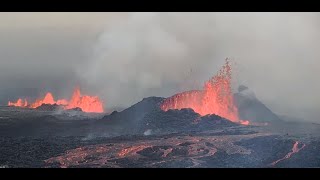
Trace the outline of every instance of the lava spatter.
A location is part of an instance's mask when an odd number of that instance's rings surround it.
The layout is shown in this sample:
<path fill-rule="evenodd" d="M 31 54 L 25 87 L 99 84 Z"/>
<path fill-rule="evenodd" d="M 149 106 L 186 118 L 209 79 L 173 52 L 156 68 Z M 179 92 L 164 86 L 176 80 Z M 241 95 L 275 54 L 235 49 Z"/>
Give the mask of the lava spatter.
<path fill-rule="evenodd" d="M 80 108 L 85 112 L 96 112 L 101 113 L 105 110 L 103 110 L 103 105 L 98 96 L 88 96 L 86 95 L 82 96 L 79 88 L 76 88 L 71 99 L 66 107 L 66 109 L 71 109 L 79 107 Z"/>
<path fill-rule="evenodd" d="M 226 63 L 219 72 L 205 83 L 202 90 L 196 90 L 179 93 L 173 96 L 166 99 L 161 105 L 161 109 L 165 111 L 172 109 L 176 109 L 191 108 L 202 116 L 209 114 L 215 114 L 225 118 L 234 122 L 240 123 L 245 125 L 249 125 L 249 121 L 244 121 L 239 119 L 238 114 L 238 110 L 234 103 L 234 101 L 231 87 L 232 73 L 231 75 L 232 68 L 227 58 Z"/>
<path fill-rule="evenodd" d="M 24 99 L 24 100 L 20 98 L 16 101 L 18 102 L 13 102 L 9 101 L 8 104 L 8 106 L 12 106 L 23 107 L 27 107 L 28 105 L 28 103 L 26 99 Z"/>
<path fill-rule="evenodd" d="M 42 105 L 43 104 L 48 104 L 53 105 L 55 104 L 60 105 L 65 109 L 81 108 L 83 112 L 88 112 L 103 113 L 104 111 L 103 104 L 101 100 L 100 100 L 98 96 L 93 96 L 83 95 L 82 96 L 79 88 L 76 88 L 73 93 L 72 97 L 69 101 L 65 99 L 60 99 L 56 101 L 54 98 L 53 94 L 51 92 L 47 92 L 44 98 L 39 98 L 34 102 L 29 105 L 27 101 L 26 100 L 18 99 L 16 103 L 10 101 L 8 102 L 8 106 L 24 107 L 25 108 L 27 107 L 32 108 L 36 108 Z"/>

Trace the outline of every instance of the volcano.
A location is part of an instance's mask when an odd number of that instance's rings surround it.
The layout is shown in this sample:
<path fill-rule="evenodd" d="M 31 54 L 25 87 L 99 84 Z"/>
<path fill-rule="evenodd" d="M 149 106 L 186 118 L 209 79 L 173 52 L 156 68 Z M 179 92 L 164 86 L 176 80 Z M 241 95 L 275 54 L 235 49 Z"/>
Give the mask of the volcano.
<path fill-rule="evenodd" d="M 238 114 L 238 110 L 234 102 L 231 86 L 232 75 L 231 72 L 232 69 L 228 59 L 225 60 L 225 65 L 220 69 L 219 73 L 214 76 L 204 84 L 203 90 L 196 90 L 179 93 L 173 96 L 166 99 L 161 105 L 161 109 L 165 111 L 170 109 L 174 109 L 191 108 L 196 112 L 203 116 L 210 114 L 214 114 L 225 118 L 231 121 L 247 125 L 250 122 L 246 120 L 240 120 Z"/>
<path fill-rule="evenodd" d="M 264 123 L 280 123 L 284 121 L 279 117 L 279 116 L 274 113 L 256 97 L 255 93 L 247 87 L 242 85 L 240 85 L 238 89 L 238 92 L 234 94 L 234 100 L 237 107 L 239 113 L 239 117 L 243 119 L 247 119 L 251 122 Z"/>

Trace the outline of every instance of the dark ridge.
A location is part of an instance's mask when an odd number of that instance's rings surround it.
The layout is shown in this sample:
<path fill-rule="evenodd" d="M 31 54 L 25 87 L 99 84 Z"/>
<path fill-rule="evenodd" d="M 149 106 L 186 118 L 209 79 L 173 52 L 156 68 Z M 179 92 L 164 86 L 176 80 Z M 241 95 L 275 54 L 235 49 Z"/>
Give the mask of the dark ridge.
<path fill-rule="evenodd" d="M 238 92 L 241 92 L 245 90 L 249 89 L 249 88 L 243 85 L 240 85 L 238 88 Z"/>
<path fill-rule="evenodd" d="M 52 104 L 42 104 L 42 105 L 36 108 L 36 110 L 47 111 L 54 111 L 62 109 L 62 106 L 56 104 L 50 105 Z"/>
<path fill-rule="evenodd" d="M 37 109 L 35 110 L 47 111 L 51 111 L 64 110 L 64 108 L 63 110 L 63 106 L 55 104 L 42 104 L 42 105 L 34 109 Z M 68 112 L 69 110 L 69 112 L 72 111 L 83 112 L 81 108 L 77 107 L 75 108 L 65 110 L 66 111 Z"/>
<path fill-rule="evenodd" d="M 157 97 L 147 97 L 149 98 L 144 98 L 139 102 L 124 110 L 120 112 L 114 111 L 109 115 L 104 116 L 102 119 L 102 120 L 107 119 L 107 120 L 114 119 L 125 119 L 128 124 L 128 118 L 130 118 L 130 123 L 131 121 L 135 122 L 140 120 L 148 113 L 155 110 L 159 110 L 160 108 L 160 104 L 164 99 L 165 98 Z"/>
<path fill-rule="evenodd" d="M 110 114 L 111 116 L 117 114 L 119 112 L 117 111 L 114 111 Z"/>
<path fill-rule="evenodd" d="M 72 111 L 83 112 L 81 108 L 77 107 L 75 108 L 65 110 L 68 111 Z"/>
<path fill-rule="evenodd" d="M 207 115 L 202 117 L 191 109 L 187 108 L 179 110 L 171 110 L 165 111 L 161 110 L 160 106 L 165 98 L 157 97 L 148 97 L 150 98 L 145 98 L 141 101 L 126 109 L 120 112 L 113 111 L 110 115 L 105 116 L 101 119 L 97 120 L 92 126 L 93 131 L 92 133 L 98 136 L 102 134 L 109 136 L 117 136 L 123 134 L 144 134 L 147 130 L 151 131 L 151 135 L 160 134 L 183 132 L 199 132 L 205 130 L 215 129 L 219 127 L 226 126 L 235 126 L 239 125 L 228 120 L 216 115 Z"/>
<path fill-rule="evenodd" d="M 253 92 L 251 92 L 251 94 L 244 93 L 250 91 L 247 87 L 243 86 L 239 86 L 239 92 L 234 94 L 234 100 L 239 112 L 239 118 L 241 119 L 248 120 L 252 122 L 263 122 L 276 123 L 280 123 L 283 121 L 266 106 L 260 101 L 256 98 Z"/>
<path fill-rule="evenodd" d="M 238 126 L 238 125 L 226 119 L 216 115 L 211 115 L 201 116 L 197 113 L 190 109 L 183 109 L 179 110 L 174 110 L 162 111 L 162 110 L 151 113 L 149 113 L 145 116 L 141 122 L 140 132 L 150 129 L 154 132 L 152 133 L 161 134 L 181 132 L 197 132 L 219 128 L 221 127 Z"/>

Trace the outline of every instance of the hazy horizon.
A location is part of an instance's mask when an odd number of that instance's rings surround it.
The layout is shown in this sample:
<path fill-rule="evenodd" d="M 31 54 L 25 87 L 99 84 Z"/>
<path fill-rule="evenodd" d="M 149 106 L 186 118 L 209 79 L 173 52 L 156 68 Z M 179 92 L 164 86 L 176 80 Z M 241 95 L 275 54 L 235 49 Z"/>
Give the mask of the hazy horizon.
<path fill-rule="evenodd" d="M 234 64 L 233 87 L 236 91 L 238 85 L 242 84 L 252 89 L 260 100 L 276 113 L 305 119 L 306 121 L 320 122 L 318 108 L 320 104 L 320 83 L 316 80 L 320 71 L 320 65 L 319 61 L 320 53 L 317 48 L 320 44 L 320 13 L 0 13 L 0 104 L 5 105 L 8 100 L 14 100 L 20 97 L 30 97 L 34 98 L 48 91 L 52 92 L 58 97 L 68 97 L 76 85 L 80 85 L 84 94 L 97 95 L 104 100 L 106 108 L 117 107 L 127 107 L 149 96 L 158 96 L 167 97 L 182 91 L 201 88 L 202 84 L 219 70 L 226 58 L 230 58 Z"/>

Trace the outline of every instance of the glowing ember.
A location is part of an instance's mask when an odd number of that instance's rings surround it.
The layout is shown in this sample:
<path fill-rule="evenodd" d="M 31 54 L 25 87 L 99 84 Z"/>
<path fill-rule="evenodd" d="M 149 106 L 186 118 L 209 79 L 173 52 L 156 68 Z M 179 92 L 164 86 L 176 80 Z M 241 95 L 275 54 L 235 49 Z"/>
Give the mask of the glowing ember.
<path fill-rule="evenodd" d="M 239 120 L 239 123 L 243 125 L 249 125 L 251 123 L 247 120 Z"/>
<path fill-rule="evenodd" d="M 206 82 L 204 86 L 203 90 L 191 91 L 183 92 L 166 99 L 161 106 L 162 110 L 166 111 L 170 109 L 176 109 L 191 108 L 196 112 L 203 116 L 209 114 L 215 114 L 235 122 L 237 122 L 245 125 L 249 125 L 249 121 L 243 121 L 239 119 L 238 114 L 238 110 L 234 104 L 233 96 L 231 86 L 231 67 L 229 63 L 228 59 L 226 59 L 226 63 L 219 72 L 219 73 Z"/>
<path fill-rule="evenodd" d="M 80 108 L 85 112 L 91 112 L 100 113 L 104 112 L 103 107 L 103 105 L 99 97 L 95 96 L 88 96 L 86 95 L 82 96 L 79 88 L 76 88 L 70 101 L 68 101 L 64 99 L 60 99 L 56 101 L 55 101 L 53 96 L 52 93 L 48 92 L 43 99 L 38 99 L 33 103 L 29 105 L 28 104 L 26 100 L 18 99 L 19 100 L 15 103 L 8 101 L 8 106 L 26 107 L 35 108 L 39 107 L 43 104 L 48 104 L 53 105 L 55 104 L 63 106 L 64 109 L 67 109 Z"/>

